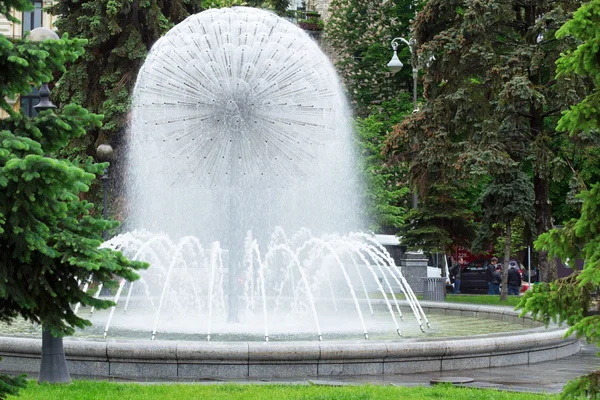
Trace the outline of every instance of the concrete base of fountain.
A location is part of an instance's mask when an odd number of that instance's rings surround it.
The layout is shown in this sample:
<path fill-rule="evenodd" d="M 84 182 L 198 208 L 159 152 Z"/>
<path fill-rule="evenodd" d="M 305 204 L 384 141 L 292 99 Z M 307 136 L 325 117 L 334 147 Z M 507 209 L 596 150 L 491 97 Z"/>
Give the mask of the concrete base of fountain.
<path fill-rule="evenodd" d="M 576 337 L 563 338 L 567 329 L 555 327 L 546 329 L 527 317 L 521 319 L 515 311 L 500 307 L 422 302 L 425 312 L 452 315 L 505 320 L 533 327 L 524 331 L 470 337 L 434 340 L 428 339 L 386 341 L 292 342 L 204 342 L 164 341 L 146 342 L 118 340 L 65 339 L 64 346 L 71 375 L 99 378 L 122 378 L 138 380 L 157 379 L 245 379 L 250 378 L 396 374 L 495 367 L 535 363 L 563 358 L 579 352 L 581 344 Z M 0 337 L 0 371 L 34 373 L 39 371 L 41 348 L 41 339 L 14 337 Z"/>

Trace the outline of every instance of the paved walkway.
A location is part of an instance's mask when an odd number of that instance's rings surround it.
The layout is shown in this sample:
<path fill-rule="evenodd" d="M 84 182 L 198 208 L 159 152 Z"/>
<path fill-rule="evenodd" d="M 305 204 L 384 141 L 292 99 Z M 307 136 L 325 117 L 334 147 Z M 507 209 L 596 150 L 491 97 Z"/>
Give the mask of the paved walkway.
<path fill-rule="evenodd" d="M 405 386 L 428 385 L 432 379 L 443 377 L 466 377 L 473 378 L 475 382 L 463 386 L 473 387 L 494 388 L 503 390 L 529 392 L 560 393 L 567 381 L 582 375 L 587 374 L 600 368 L 600 359 L 597 354 L 599 350 L 595 345 L 584 345 L 580 353 L 563 359 L 527 365 L 478 369 L 467 371 L 449 371 L 385 376 L 355 377 L 339 377 L 328 379 L 321 379 L 310 381 L 314 384 L 359 384 L 363 383 L 386 384 Z"/>

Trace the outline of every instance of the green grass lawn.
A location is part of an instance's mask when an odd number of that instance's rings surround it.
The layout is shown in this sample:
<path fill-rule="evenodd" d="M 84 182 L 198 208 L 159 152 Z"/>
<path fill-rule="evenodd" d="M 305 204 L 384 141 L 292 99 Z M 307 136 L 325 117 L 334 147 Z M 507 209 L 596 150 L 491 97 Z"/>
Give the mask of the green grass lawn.
<path fill-rule="evenodd" d="M 460 294 L 456 295 L 447 293 L 445 301 L 456 303 L 466 303 L 473 304 L 492 305 L 509 306 L 514 307 L 519 303 L 521 296 L 509 296 L 507 302 L 501 302 L 499 295 L 489 295 L 481 294 L 483 295 Z M 372 293 L 369 298 L 376 299 L 383 299 L 382 293 Z M 396 298 L 400 300 L 405 300 L 405 294 L 396 294 Z M 416 295 L 417 299 L 421 301 L 423 300 L 423 295 Z"/>
<path fill-rule="evenodd" d="M 28 400 L 33 399 L 56 400 L 139 400 L 168 399 L 220 399 L 235 400 L 239 399 L 258 400 L 286 400 L 290 399 L 315 400 L 385 400 L 412 399 L 495 400 L 557 399 L 559 395 L 541 395 L 526 393 L 503 392 L 495 390 L 483 389 L 458 388 L 445 385 L 430 387 L 363 386 L 345 386 L 341 387 L 273 384 L 263 385 L 216 384 L 207 385 L 199 384 L 152 384 L 148 385 L 123 383 L 113 383 L 101 381 L 77 381 L 69 385 L 39 385 L 33 382 L 16 397 L 8 396 L 9 400 Z"/>
<path fill-rule="evenodd" d="M 520 296 L 508 296 L 507 302 L 501 302 L 499 295 L 475 295 L 461 294 L 457 295 L 451 294 L 446 294 L 446 302 L 461 303 L 480 304 L 499 305 L 510 306 L 515 307 L 519 302 L 521 298 Z"/>

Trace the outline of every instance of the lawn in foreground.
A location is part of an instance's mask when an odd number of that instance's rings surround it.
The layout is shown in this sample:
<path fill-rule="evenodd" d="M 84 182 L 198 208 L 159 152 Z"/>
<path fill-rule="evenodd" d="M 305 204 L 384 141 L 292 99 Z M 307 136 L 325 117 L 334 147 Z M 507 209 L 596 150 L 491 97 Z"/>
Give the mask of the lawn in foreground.
<path fill-rule="evenodd" d="M 261 385 L 239 384 L 145 384 L 113 383 L 101 381 L 76 381 L 69 385 L 39 385 L 32 381 L 26 389 L 17 397 L 9 397 L 10 400 L 29 400 L 34 399 L 57 400 L 124 400 L 185 399 L 270 400 L 274 399 L 281 400 L 295 399 L 310 400 L 362 400 L 435 399 L 472 400 L 519 400 L 558 399 L 557 395 L 504 392 L 486 389 L 457 388 L 447 385 L 441 385 L 430 387 L 412 387 L 374 386 L 370 385 L 337 387 L 305 385 L 281 385 L 271 384 Z"/>

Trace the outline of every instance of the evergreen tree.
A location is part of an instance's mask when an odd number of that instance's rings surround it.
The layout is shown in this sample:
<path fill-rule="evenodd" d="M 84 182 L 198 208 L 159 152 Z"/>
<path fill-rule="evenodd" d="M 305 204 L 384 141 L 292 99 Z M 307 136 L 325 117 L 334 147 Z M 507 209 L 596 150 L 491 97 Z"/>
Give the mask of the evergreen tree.
<path fill-rule="evenodd" d="M 569 132 L 571 136 L 596 139 L 600 130 L 600 120 L 599 116 L 600 104 L 600 64 L 598 60 L 600 52 L 598 41 L 600 36 L 600 1 L 593 0 L 583 5 L 574 15 L 573 18 L 564 24 L 556 33 L 556 38 L 565 40 L 570 37 L 578 40 L 580 44 L 574 50 L 570 49 L 565 52 L 557 62 L 557 79 L 573 79 L 578 76 L 587 78 L 592 81 L 592 89 L 583 100 L 573 106 L 569 110 L 564 112 L 558 123 L 557 130 Z"/>
<path fill-rule="evenodd" d="M 534 203 L 534 194 L 530 177 L 518 169 L 509 172 L 496 175 L 493 180 L 488 186 L 482 196 L 483 212 L 483 218 L 472 247 L 477 251 L 482 250 L 487 244 L 494 243 L 498 234 L 497 229 L 499 222 L 504 230 L 505 237 L 504 256 L 504 266 L 502 280 L 501 300 L 506 302 L 508 294 L 508 288 L 507 284 L 509 263 L 511 252 L 512 227 L 515 220 L 519 219 L 523 220 L 528 231 L 533 233 L 535 229 L 533 201 Z"/>
<path fill-rule="evenodd" d="M 431 181 L 428 189 L 420 199 L 418 207 L 411 209 L 407 217 L 407 222 L 399 228 L 398 234 L 402 239 L 402 243 L 412 250 L 420 250 L 450 254 L 455 246 L 469 246 L 474 234 L 474 227 L 472 222 L 473 214 L 470 210 L 467 199 L 461 195 L 461 188 L 447 182 L 439 181 Z"/>
<path fill-rule="evenodd" d="M 540 236 L 535 244 L 536 248 L 548 251 L 550 257 L 558 257 L 575 270 L 570 276 L 552 282 L 535 285 L 525 295 L 517 307 L 523 308 L 522 315 L 531 311 L 533 318 L 543 321 L 546 325 L 551 321 L 562 323 L 566 322 L 570 327 L 565 336 L 575 333 L 578 337 L 584 337 L 588 343 L 597 345 L 600 341 L 600 303 L 598 299 L 598 288 L 600 284 L 600 184 L 596 184 L 588 191 L 583 192 L 578 196 L 584 201 L 580 218 L 574 219 L 560 229 L 554 229 Z M 565 387 L 561 397 L 570 399 L 589 398 L 598 398 L 600 391 L 599 370 L 568 383 Z M 584 259 L 583 271 L 576 271 L 575 259 Z"/>
<path fill-rule="evenodd" d="M 88 158 L 77 164 L 50 156 L 67 146 L 70 140 L 85 135 L 86 129 L 100 126 L 101 117 L 73 104 L 66 105 L 59 113 L 44 110 L 38 117 L 31 119 L 12 110 L 5 99 L 29 93 L 32 84 L 37 86 L 52 79 L 54 72 L 65 72 L 64 64 L 75 61 L 83 52 L 84 40 L 64 38 L 35 43 L 25 40 L 11 41 L 0 34 L 0 107 L 10 115 L 7 119 L 0 119 L 0 321 L 9 322 L 18 316 L 42 324 L 55 335 L 71 334 L 75 327 L 86 327 L 91 323 L 74 314 L 70 305 L 78 303 L 104 308 L 110 307 L 111 302 L 92 298 L 80 289 L 79 283 L 91 279 L 111 285 L 116 277 L 136 279 L 135 269 L 142 267 L 143 263 L 131 262 L 118 252 L 98 248 L 102 242 L 101 234 L 103 230 L 115 226 L 115 222 L 95 218 L 89 213 L 93 205 L 79 198 L 87 190 L 97 174 L 101 173 L 107 164 L 95 164 Z M 11 9 L 26 10 L 31 8 L 31 3 L 24 1 L 0 1 L 0 11 L 11 20 L 17 22 L 8 14 Z M 0 397 L 23 381 L 1 376 L 0 381 Z"/>
<path fill-rule="evenodd" d="M 555 41 L 554 33 L 580 3 L 576 0 L 558 3 L 539 0 L 528 1 L 430 0 L 417 17 L 414 26 L 417 45 L 422 58 L 435 56 L 435 60 L 424 72 L 424 94 L 427 100 L 425 107 L 397 130 L 396 135 L 408 130 L 418 144 L 416 148 L 418 165 L 411 165 L 412 182 L 418 182 L 422 174 L 428 174 L 423 167 L 440 158 L 438 142 L 446 143 L 443 155 L 451 159 L 445 165 L 471 174 L 492 175 L 498 171 L 508 171 L 514 162 L 529 164 L 533 171 L 537 233 L 541 234 L 552 227 L 552 212 L 549 194 L 552 168 L 564 158 L 556 138 L 562 136 L 553 130 L 560 111 L 565 105 L 575 103 L 585 92 L 586 86 L 581 78 L 570 81 L 555 79 L 555 62 L 561 52 L 572 44 L 573 40 Z M 542 278 L 548 281 L 556 277 L 556 267 L 551 265 L 545 252 L 541 250 L 538 255 Z M 392 145 L 401 139 L 392 135 L 389 139 Z"/>
<path fill-rule="evenodd" d="M 60 33 L 68 33 L 70 37 L 87 39 L 84 55 L 69 65 L 54 94 L 61 104 L 72 103 L 84 106 L 92 112 L 104 115 L 103 125 L 90 130 L 89 134 L 72 143 L 69 154 L 86 154 L 93 155 L 96 147 L 102 143 L 112 143 L 118 152 L 123 137 L 119 134 L 126 124 L 132 90 L 139 70 L 151 46 L 175 24 L 180 22 L 191 14 L 201 11 L 200 0 L 152 0 L 148 1 L 132 0 L 107 1 L 103 0 L 58 0 L 51 9 L 52 13 L 59 16 L 56 25 Z"/>
<path fill-rule="evenodd" d="M 551 320 L 568 323 L 571 327 L 566 335 L 574 333 L 597 345 L 600 341 L 600 303 L 598 299 L 598 289 L 600 282 L 600 183 L 596 183 L 587 191 L 582 192 L 578 197 L 583 202 L 581 215 L 567 223 L 562 229 L 554 229 L 540 236 L 535 244 L 537 248 L 548 252 L 550 257 L 558 257 L 574 269 L 574 260 L 581 259 L 585 262 L 582 272 L 575 271 L 569 276 L 547 284 L 536 285 L 526 293 L 518 306 L 523 309 L 522 315 L 530 311 L 534 317 L 548 324 Z M 594 83 L 594 89 L 583 101 L 564 113 L 559 123 L 559 128 L 567 130 L 571 136 L 584 136 L 597 137 L 600 125 L 600 114 L 596 111 L 600 101 L 598 90 L 600 86 L 600 67 L 597 61 L 600 56 L 600 48 L 597 41 L 600 36 L 600 0 L 592 0 L 581 7 L 574 15 L 557 33 L 557 37 L 562 38 L 570 35 L 580 41 L 576 49 L 564 53 L 557 63 L 559 79 L 566 77 L 570 79 L 577 75 L 589 78 Z M 568 383 L 563 390 L 562 398 L 597 398 L 600 394 L 599 370 Z"/>
<path fill-rule="evenodd" d="M 469 247 L 474 235 L 474 225 L 473 220 L 478 210 L 476 203 L 481 191 L 481 183 L 467 173 L 461 163 L 460 154 L 455 151 L 457 145 L 445 131 L 438 132 L 429 117 L 430 111 L 427 107 L 421 112 L 413 113 L 396 126 L 387 137 L 383 150 L 389 162 L 406 162 L 410 164 L 409 171 L 412 191 L 418 193 L 418 204 L 416 209 L 411 210 L 406 223 L 398 229 L 403 241 L 409 248 L 451 253 L 454 246 Z M 426 135 L 422 135 L 420 129 L 426 126 Z"/>

